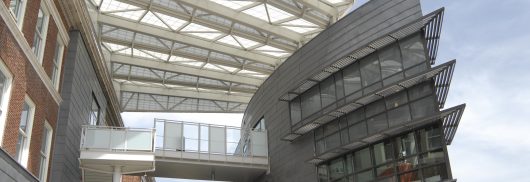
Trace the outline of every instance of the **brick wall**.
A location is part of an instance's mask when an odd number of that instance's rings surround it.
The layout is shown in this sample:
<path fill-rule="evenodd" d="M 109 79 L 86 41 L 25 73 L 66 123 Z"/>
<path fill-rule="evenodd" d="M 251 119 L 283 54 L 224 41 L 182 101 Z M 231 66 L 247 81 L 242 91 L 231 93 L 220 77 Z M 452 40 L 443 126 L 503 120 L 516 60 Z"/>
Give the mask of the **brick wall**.
<path fill-rule="evenodd" d="M 3 19 L 0 19 L 0 57 L 13 76 L 11 95 L 9 101 L 6 121 L 4 131 L 4 138 L 2 142 L 2 147 L 9 155 L 14 156 L 16 151 L 16 144 L 18 140 L 18 128 L 25 95 L 27 95 L 36 105 L 30 144 L 27 170 L 37 177 L 40 160 L 40 156 L 42 133 L 45 121 L 47 121 L 55 131 L 58 111 L 58 106 L 44 84 L 16 41 L 14 36 L 7 27 Z M 43 66 L 47 75 L 51 76 L 53 61 L 55 54 L 55 46 L 57 38 L 57 27 L 52 17 L 49 17 L 48 29 L 43 58 Z M 37 16 L 39 8 L 41 4 L 41 0 L 32 0 L 27 2 L 22 31 L 29 45 L 32 46 Z M 10 0 L 3 0 L 7 6 Z M 53 147 L 50 152 L 53 153 Z"/>

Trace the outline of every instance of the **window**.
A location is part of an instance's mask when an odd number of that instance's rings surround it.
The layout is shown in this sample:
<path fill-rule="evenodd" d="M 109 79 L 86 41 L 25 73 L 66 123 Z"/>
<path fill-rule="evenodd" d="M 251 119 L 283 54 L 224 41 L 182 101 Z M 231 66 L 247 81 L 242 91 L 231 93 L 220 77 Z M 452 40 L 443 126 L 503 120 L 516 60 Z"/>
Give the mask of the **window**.
<path fill-rule="evenodd" d="M 361 89 L 362 88 L 361 83 L 361 75 L 359 69 L 359 64 L 360 63 L 356 62 L 345 68 L 342 74 L 343 74 L 343 79 L 344 85 L 345 95 L 349 95 Z"/>
<path fill-rule="evenodd" d="M 413 154 L 416 154 L 417 150 L 416 149 L 416 144 L 414 136 L 414 134 L 413 132 L 398 138 L 398 147 L 399 157 L 407 157 Z"/>
<path fill-rule="evenodd" d="M 294 125 L 301 121 L 301 114 L 300 97 L 297 97 L 297 98 L 291 101 L 290 104 L 290 109 L 291 125 Z"/>
<path fill-rule="evenodd" d="M 355 152 L 355 159 L 354 168 L 356 171 L 361 170 L 368 168 L 372 166 L 372 162 L 370 154 L 370 149 L 368 148 L 366 148 L 359 151 Z"/>
<path fill-rule="evenodd" d="M 52 127 L 46 121 L 42 132 L 42 140 L 40 153 L 39 180 L 42 181 L 46 181 L 47 177 L 48 168 L 50 153 L 51 144 L 53 133 Z"/>
<path fill-rule="evenodd" d="M 323 165 L 319 166 L 317 170 L 318 172 L 318 174 L 319 182 L 328 182 L 328 174 L 327 167 L 326 165 Z"/>
<path fill-rule="evenodd" d="M 15 159 L 25 167 L 27 167 L 29 151 L 29 147 L 31 139 L 31 134 L 33 122 L 33 119 L 35 111 L 35 105 L 31 100 L 30 98 L 26 96 L 22 111 L 21 113 L 19 129 L 18 141 L 16 145 L 16 152 Z"/>
<path fill-rule="evenodd" d="M 424 48 L 422 38 L 420 34 L 416 34 L 409 37 L 402 41 L 400 41 L 401 52 L 403 57 L 403 65 L 405 69 L 411 67 L 420 63 L 424 63 L 426 61 L 426 57 Z"/>
<path fill-rule="evenodd" d="M 411 104 L 411 110 L 413 119 L 416 119 L 426 117 L 430 115 L 435 112 L 436 108 L 434 98 L 431 94 L 431 96 L 426 97 Z"/>
<path fill-rule="evenodd" d="M 336 95 L 335 89 L 334 78 L 335 77 L 331 76 L 327 78 L 327 79 L 320 83 L 320 85 L 321 93 L 320 91 L 322 102 L 322 106 L 324 107 L 329 105 L 335 102 L 337 98 Z"/>
<path fill-rule="evenodd" d="M 9 6 L 9 8 L 16 22 L 20 29 L 22 26 L 22 24 L 25 11 L 26 1 L 27 0 L 11 0 Z"/>
<path fill-rule="evenodd" d="M 399 47 L 397 44 L 393 44 L 380 51 L 379 53 L 379 57 L 381 66 L 382 78 L 386 78 L 395 74 L 402 71 L 402 64 L 400 52 Z"/>
<path fill-rule="evenodd" d="M 3 60 L 0 59 L 0 141 L 4 141 L 3 140 L 3 134 L 5 126 L 5 122 L 8 111 L 8 104 L 9 102 L 12 79 L 12 75 L 11 74 L 7 68 L 3 63 Z M 2 142 L 0 142 L 0 147 L 1 145 Z"/>
<path fill-rule="evenodd" d="M 378 60 L 376 55 L 372 55 L 364 58 L 360 61 L 360 67 L 362 79 L 362 83 L 364 87 L 372 85 L 372 84 L 381 80 L 380 69 L 379 61 Z"/>
<path fill-rule="evenodd" d="M 307 118 L 305 117 L 309 116 L 317 111 L 321 108 L 321 101 L 319 92 L 319 88 L 320 87 L 316 86 L 310 89 L 301 95 L 302 118 Z"/>
<path fill-rule="evenodd" d="M 38 12 L 35 35 L 34 34 L 33 48 L 32 48 L 39 62 L 42 63 L 43 51 L 44 51 L 46 35 L 47 33 L 48 20 L 49 16 L 46 10 L 41 6 Z"/>
<path fill-rule="evenodd" d="M 61 40 L 59 37 L 56 44 L 55 54 L 54 56 L 53 65 L 51 79 L 52 83 L 55 87 L 57 90 L 59 87 L 60 77 L 61 69 L 61 65 L 64 48 L 64 47 L 61 42 Z"/>
<path fill-rule="evenodd" d="M 265 121 L 263 117 L 258 121 L 259 122 L 255 124 L 253 128 L 254 131 L 264 131 L 266 130 L 265 125 Z"/>
<path fill-rule="evenodd" d="M 330 171 L 330 176 L 332 181 L 336 179 L 338 179 L 345 175 L 345 171 L 344 164 L 344 160 L 343 158 L 339 158 L 332 161 L 331 162 L 330 167 L 329 165 Z"/>
<path fill-rule="evenodd" d="M 90 118 L 89 125 L 99 125 L 100 123 L 100 107 L 94 95 L 93 96 L 93 100 L 90 113 Z"/>

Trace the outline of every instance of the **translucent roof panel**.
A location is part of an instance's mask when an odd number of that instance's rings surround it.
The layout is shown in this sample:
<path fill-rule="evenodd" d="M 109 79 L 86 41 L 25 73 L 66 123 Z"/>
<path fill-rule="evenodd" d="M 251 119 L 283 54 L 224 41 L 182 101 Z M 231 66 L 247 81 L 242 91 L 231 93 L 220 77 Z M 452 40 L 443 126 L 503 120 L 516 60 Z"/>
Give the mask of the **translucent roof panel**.
<path fill-rule="evenodd" d="M 154 14 L 155 14 L 173 30 L 177 30 L 184 26 L 189 22 L 187 21 L 176 18 L 172 16 L 170 16 L 160 13 L 154 12 Z"/>
<path fill-rule="evenodd" d="M 248 9 L 243 11 L 243 12 L 247 14 L 266 21 L 272 23 L 281 20 L 293 17 L 294 15 L 288 13 L 282 10 L 271 5 L 267 4 L 264 3 Z M 270 17 L 270 22 L 269 20 Z"/>
<path fill-rule="evenodd" d="M 145 12 L 145 10 L 135 10 L 133 11 L 128 11 L 112 13 L 110 14 L 114 15 L 129 19 L 137 21 L 139 19 L 140 19 Z"/>
<path fill-rule="evenodd" d="M 153 25 L 164 28 L 169 28 L 165 23 L 156 16 L 153 12 L 149 11 L 148 11 L 142 19 L 141 22 L 144 23 Z"/>
<path fill-rule="evenodd" d="M 135 6 L 125 3 L 121 2 L 117 0 L 103 0 L 100 9 L 102 12 L 113 11 L 134 10 L 132 9 L 136 10 L 140 9 L 139 7 Z"/>
<path fill-rule="evenodd" d="M 283 27 L 287 28 L 299 33 L 305 33 L 316 30 L 318 27 L 318 26 L 312 23 L 300 18 L 297 19 L 285 22 L 281 24 Z"/>
<path fill-rule="evenodd" d="M 219 42 L 230 45 L 238 47 L 242 47 L 241 46 L 235 39 L 232 35 L 228 35 L 222 38 L 217 40 Z"/>
<path fill-rule="evenodd" d="M 255 2 L 249 1 L 243 1 L 225 0 L 210 0 L 214 2 L 230 8 L 233 9 L 237 10 L 243 7 L 249 6 L 250 5 L 254 3 Z"/>
<path fill-rule="evenodd" d="M 126 46 L 121 45 L 105 42 L 102 44 L 109 49 L 109 50 L 113 52 L 116 51 L 122 50 L 128 47 Z"/>
<path fill-rule="evenodd" d="M 343 3 L 346 1 L 344 0 L 323 0 L 332 4 L 338 4 Z"/>
<path fill-rule="evenodd" d="M 189 34 L 203 38 L 208 39 L 214 39 L 222 35 L 222 34 L 220 31 L 207 27 L 194 23 L 191 23 L 187 25 L 187 26 L 180 30 L 183 33 Z"/>

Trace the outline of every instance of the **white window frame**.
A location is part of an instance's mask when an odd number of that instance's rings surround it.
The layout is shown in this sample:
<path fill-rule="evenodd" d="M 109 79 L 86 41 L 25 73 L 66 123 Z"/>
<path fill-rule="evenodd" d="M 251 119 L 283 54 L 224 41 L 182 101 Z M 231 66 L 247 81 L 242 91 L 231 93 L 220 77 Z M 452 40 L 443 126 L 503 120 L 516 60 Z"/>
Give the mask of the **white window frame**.
<path fill-rule="evenodd" d="M 21 155 L 18 155 L 18 158 L 16 159 L 23 167 L 27 168 L 29 159 L 29 151 L 31 143 L 32 132 L 34 120 L 35 110 L 35 103 L 26 95 L 23 103 L 27 103 L 30 108 L 29 117 L 28 116 L 27 127 L 27 132 L 21 131 L 20 127 L 16 129 L 20 130 L 16 133 L 19 134 L 24 134 L 26 139 L 25 140 L 22 147 Z M 17 139 L 18 141 L 18 136 Z"/>
<path fill-rule="evenodd" d="M 63 40 L 60 35 L 58 36 L 57 37 L 56 48 L 52 68 L 52 73 L 51 78 L 50 78 L 56 90 L 59 90 L 60 80 L 61 75 L 63 58 L 65 46 L 63 45 L 65 45 L 62 40 Z"/>
<path fill-rule="evenodd" d="M 45 145 L 47 146 L 46 149 L 46 151 L 42 151 L 42 144 L 40 151 L 39 149 L 40 159 L 45 159 L 44 164 L 45 165 L 41 165 L 42 163 L 44 161 L 40 161 L 41 163 L 39 163 L 39 180 L 42 181 L 47 181 L 48 170 L 50 158 L 50 153 L 52 145 L 53 137 L 53 130 L 50 124 L 46 121 L 45 120 L 44 127 L 47 131 L 46 138 L 47 140 Z"/>
<path fill-rule="evenodd" d="M 27 2 L 28 1 L 30 0 L 21 0 L 22 2 L 19 8 L 21 8 L 20 9 L 18 13 L 19 14 L 15 14 L 15 13 L 11 11 L 10 7 L 10 3 L 8 6 L 9 11 L 10 9 L 10 13 L 15 21 L 19 29 L 22 29 L 23 24 L 25 15 L 26 8 Z M 11 1 L 10 2 L 11 4 Z"/>
<path fill-rule="evenodd" d="M 46 42 L 48 27 L 50 16 L 50 14 L 48 10 L 43 1 L 40 6 L 39 11 L 42 10 L 43 15 L 44 15 L 42 28 L 42 32 L 37 31 L 37 25 L 35 25 L 35 29 L 34 27 L 35 33 L 32 39 L 34 39 L 32 48 L 34 53 L 37 58 L 38 63 L 42 64 L 43 61 L 42 61 L 44 54 Z M 39 36 L 41 39 L 41 44 L 37 46 L 39 46 L 40 47 L 35 47 L 35 36 Z M 39 52 L 34 52 L 37 51 Z"/>
<path fill-rule="evenodd" d="M 0 116 L 0 146 L 2 146 L 6 119 L 7 117 L 8 109 L 8 105 L 10 100 L 12 84 L 13 76 L 9 70 L 5 65 L 3 60 L 0 57 L 0 70 L 2 74 L 6 77 L 4 84 L 5 84 L 2 90 L 0 90 L 2 92 L 2 96 L 0 102 L 0 107 L 1 111 Z"/>

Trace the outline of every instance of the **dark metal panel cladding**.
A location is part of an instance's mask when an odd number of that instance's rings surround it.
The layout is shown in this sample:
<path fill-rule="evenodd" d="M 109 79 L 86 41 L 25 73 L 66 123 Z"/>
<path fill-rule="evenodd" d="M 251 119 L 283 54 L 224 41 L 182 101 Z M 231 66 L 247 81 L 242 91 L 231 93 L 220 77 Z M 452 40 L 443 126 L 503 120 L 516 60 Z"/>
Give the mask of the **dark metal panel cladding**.
<path fill-rule="evenodd" d="M 78 31 L 72 31 L 70 34 L 70 41 L 64 65 L 64 75 L 63 86 L 61 94 L 63 101 L 60 106 L 59 115 L 55 132 L 55 141 L 49 179 L 54 182 L 62 182 L 81 181 L 81 171 L 78 160 L 80 153 L 81 127 L 88 124 L 90 116 L 90 111 L 93 98 L 93 93 L 100 107 L 100 119 L 105 120 L 107 107 L 107 102 L 97 78 L 93 65 L 82 38 Z"/>
<path fill-rule="evenodd" d="M 245 112 L 242 126 L 247 128 L 253 125 L 263 116 L 266 122 L 268 133 L 270 164 L 271 171 L 255 181 L 287 181 L 294 182 L 298 181 L 309 182 L 317 181 L 315 166 L 306 162 L 307 159 L 312 158 L 314 154 L 313 139 L 312 135 L 306 135 L 291 143 L 280 140 L 283 136 L 290 132 L 289 103 L 279 100 L 282 94 L 287 93 L 292 86 L 299 83 L 324 69 L 328 65 L 336 61 L 362 46 L 415 20 L 422 16 L 419 0 L 373 0 L 368 2 L 331 26 L 301 48 L 285 61 L 264 83 L 258 90 L 251 100 Z"/>

